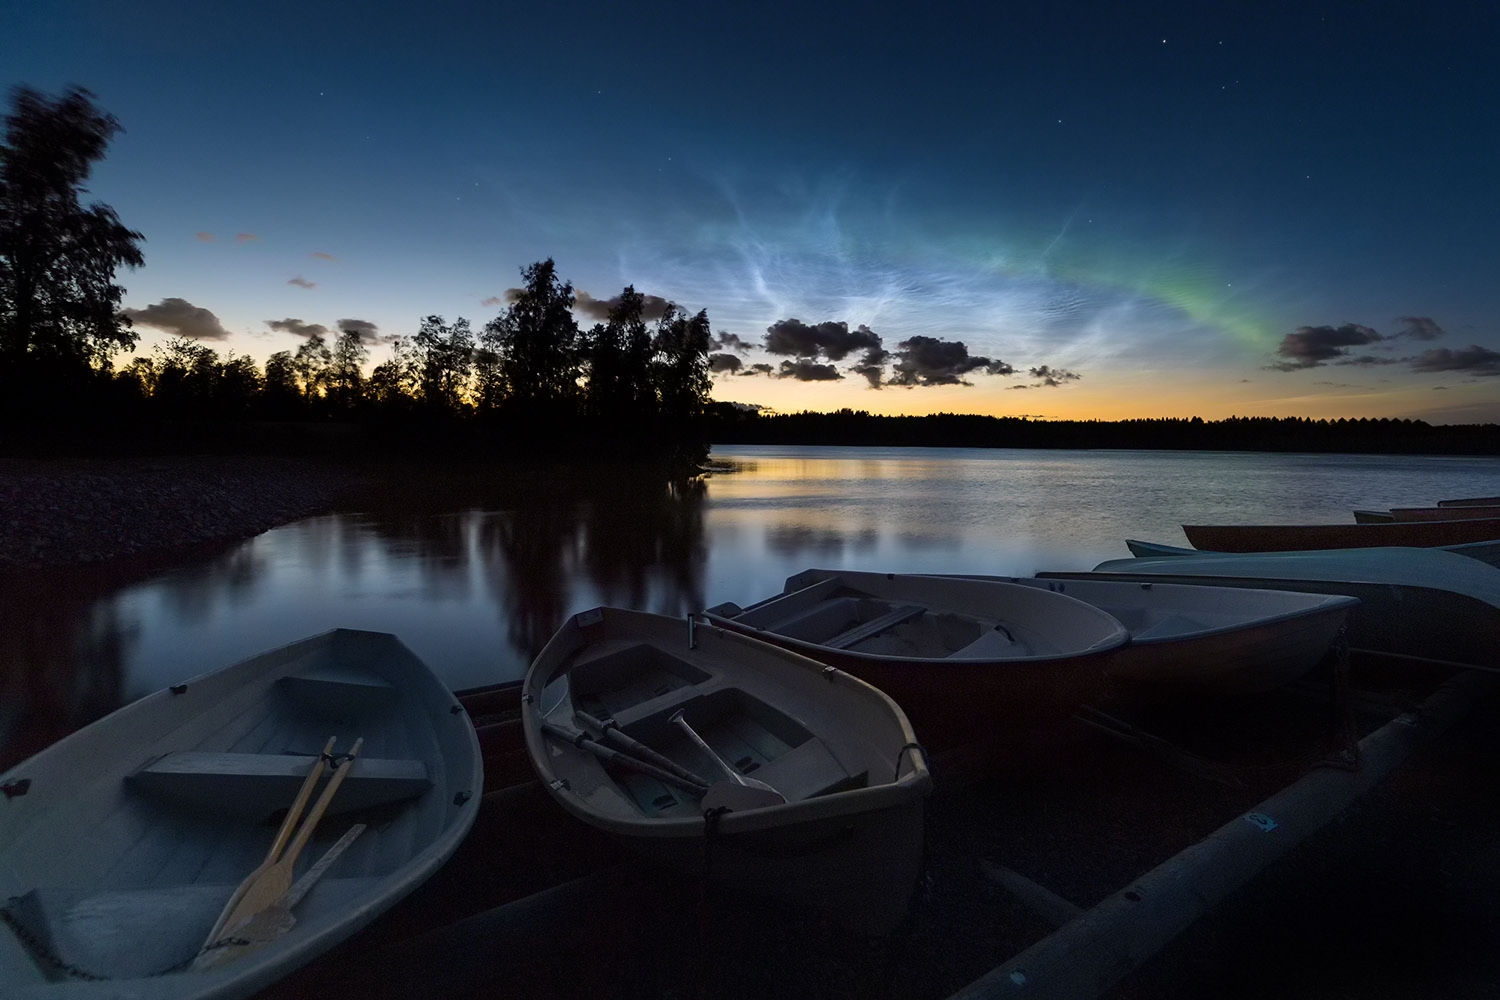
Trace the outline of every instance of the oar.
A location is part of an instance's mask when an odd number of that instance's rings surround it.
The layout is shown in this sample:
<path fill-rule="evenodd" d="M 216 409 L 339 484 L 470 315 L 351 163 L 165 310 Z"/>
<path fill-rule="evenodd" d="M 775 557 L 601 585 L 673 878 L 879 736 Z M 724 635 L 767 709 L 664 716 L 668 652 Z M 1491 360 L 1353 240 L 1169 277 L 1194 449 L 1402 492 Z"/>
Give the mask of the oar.
<path fill-rule="evenodd" d="M 230 927 L 214 948 L 201 952 L 192 965 L 194 971 L 203 971 L 239 958 L 285 935 L 297 922 L 292 910 L 337 859 L 366 829 L 366 824 L 360 823 L 353 826 L 306 872 L 273 904 L 238 925 Z"/>
<path fill-rule="evenodd" d="M 733 810 L 740 810 L 787 803 L 787 798 L 770 785 L 757 779 L 747 777 L 731 766 L 702 738 L 684 718 L 682 710 L 677 710 L 669 720 L 683 729 L 687 734 L 732 780 L 733 784 L 723 782 L 717 783 L 705 794 L 702 804 L 705 810 L 723 807 Z"/>
<path fill-rule="evenodd" d="M 709 786 L 707 782 L 691 781 L 650 763 L 643 761 L 604 745 L 592 739 L 585 733 L 575 733 L 551 723 L 543 722 L 540 727 L 546 734 L 590 752 L 604 760 L 651 777 L 684 790 L 696 797 L 701 797 Z"/>
<path fill-rule="evenodd" d="M 254 877 L 243 893 L 238 903 L 223 922 L 224 929 L 230 929 L 277 902 L 290 888 L 296 860 L 307 843 L 342 782 L 352 768 L 363 741 L 362 737 L 357 739 L 341 764 L 337 766 L 319 798 L 284 854 L 269 867 Z"/>
<path fill-rule="evenodd" d="M 622 749 L 642 759 L 672 772 L 689 781 L 706 788 L 710 783 L 672 759 L 658 752 L 623 732 L 615 720 L 602 721 L 580 710 L 575 712 L 575 717 L 586 726 L 601 733 L 604 739 L 613 742 Z"/>
<path fill-rule="evenodd" d="M 218 940 L 230 915 L 236 909 L 251 885 L 274 865 L 296 826 L 315 786 L 322 776 L 336 742 L 336 737 L 330 737 L 321 754 L 317 756 L 294 800 L 263 862 L 245 878 L 235 890 L 213 926 L 205 942 L 204 948 Z"/>

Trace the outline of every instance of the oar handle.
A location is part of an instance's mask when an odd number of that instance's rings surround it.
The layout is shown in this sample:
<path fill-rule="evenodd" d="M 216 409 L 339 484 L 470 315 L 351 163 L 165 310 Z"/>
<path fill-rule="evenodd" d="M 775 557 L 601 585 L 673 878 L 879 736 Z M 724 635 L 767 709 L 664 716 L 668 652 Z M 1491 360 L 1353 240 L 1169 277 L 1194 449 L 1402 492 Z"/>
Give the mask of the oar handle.
<path fill-rule="evenodd" d="M 701 797 L 709 786 L 697 784 L 656 766 L 606 746 L 590 738 L 584 733 L 575 733 L 551 723 L 543 722 L 540 727 L 547 735 L 585 750 L 604 760 L 648 776 L 686 791 L 696 797 Z"/>
<path fill-rule="evenodd" d="M 342 782 L 352 768 L 364 739 L 360 737 L 355 742 L 342 761 L 335 765 L 335 769 L 325 788 L 286 853 L 281 860 L 290 867 L 307 843 Z"/>
<path fill-rule="evenodd" d="M 602 721 L 587 713 L 576 710 L 575 717 L 589 728 L 599 731 L 605 739 L 645 760 L 668 770 L 684 779 L 706 788 L 711 783 L 665 755 L 660 753 L 625 733 L 613 719 Z"/>
<path fill-rule="evenodd" d="M 267 861 L 274 864 L 290 838 L 313 790 L 323 774 L 336 742 L 336 736 L 329 738 L 321 753 L 310 770 L 291 805 L 267 855 Z"/>

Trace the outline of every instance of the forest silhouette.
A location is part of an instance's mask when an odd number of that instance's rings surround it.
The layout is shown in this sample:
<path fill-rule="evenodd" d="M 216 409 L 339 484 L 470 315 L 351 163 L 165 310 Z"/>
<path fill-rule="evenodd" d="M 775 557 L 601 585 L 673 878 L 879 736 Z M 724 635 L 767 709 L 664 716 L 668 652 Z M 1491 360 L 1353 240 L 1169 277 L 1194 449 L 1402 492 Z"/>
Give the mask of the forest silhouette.
<path fill-rule="evenodd" d="M 82 203 L 87 179 L 121 125 L 76 87 L 55 99 L 23 86 L 13 93 L 0 156 L 0 447 L 11 453 L 279 450 L 337 456 L 403 453 L 468 458 L 516 455 L 664 462 L 676 468 L 700 466 L 712 443 L 743 443 L 1061 448 L 1164 448 L 1485 454 L 1500 453 L 1500 435 L 1492 424 L 1436 427 L 1415 420 L 1320 420 L 1268 418 L 1048 421 L 955 414 L 903 417 L 856 412 L 768 414 L 751 407 L 712 402 L 711 346 L 716 342 L 706 310 L 692 315 L 673 303 L 652 303 L 630 285 L 609 302 L 605 321 L 583 330 L 573 314 L 579 298 L 550 258 L 525 267 L 502 312 L 476 331 L 465 318 L 424 317 L 415 333 L 376 345 L 372 324 L 345 319 L 335 331 L 289 319 L 281 324 L 304 338 L 298 348 L 272 353 L 264 365 L 180 335 L 116 367 L 116 358 L 138 344 L 116 272 L 143 265 L 142 234 L 127 228 L 109 205 Z M 389 357 L 366 369 L 377 346 L 388 347 Z"/>

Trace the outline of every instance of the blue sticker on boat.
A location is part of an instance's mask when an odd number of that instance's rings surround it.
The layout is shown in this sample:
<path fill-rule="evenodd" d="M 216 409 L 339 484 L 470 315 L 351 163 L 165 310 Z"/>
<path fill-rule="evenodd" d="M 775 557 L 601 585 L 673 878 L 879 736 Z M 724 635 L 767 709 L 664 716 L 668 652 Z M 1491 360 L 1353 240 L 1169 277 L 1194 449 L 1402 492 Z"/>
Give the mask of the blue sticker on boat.
<path fill-rule="evenodd" d="M 1259 828 L 1264 832 L 1269 832 L 1277 828 L 1278 825 L 1276 821 L 1270 817 L 1260 813 L 1254 812 L 1246 814 L 1244 818 Z"/>

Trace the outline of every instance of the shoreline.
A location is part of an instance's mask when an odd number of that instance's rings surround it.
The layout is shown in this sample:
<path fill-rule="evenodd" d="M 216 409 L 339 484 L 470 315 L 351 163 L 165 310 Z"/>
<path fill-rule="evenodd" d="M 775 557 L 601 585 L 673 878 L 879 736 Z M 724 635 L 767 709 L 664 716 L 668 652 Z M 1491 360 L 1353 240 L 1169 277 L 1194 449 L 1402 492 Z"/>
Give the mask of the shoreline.
<path fill-rule="evenodd" d="M 368 475 L 339 464 L 306 459 L 259 456 L 164 456 L 122 459 L 0 459 L 0 575 L 96 566 L 122 559 L 161 555 L 250 537 L 277 526 L 328 511 L 368 481 Z"/>

